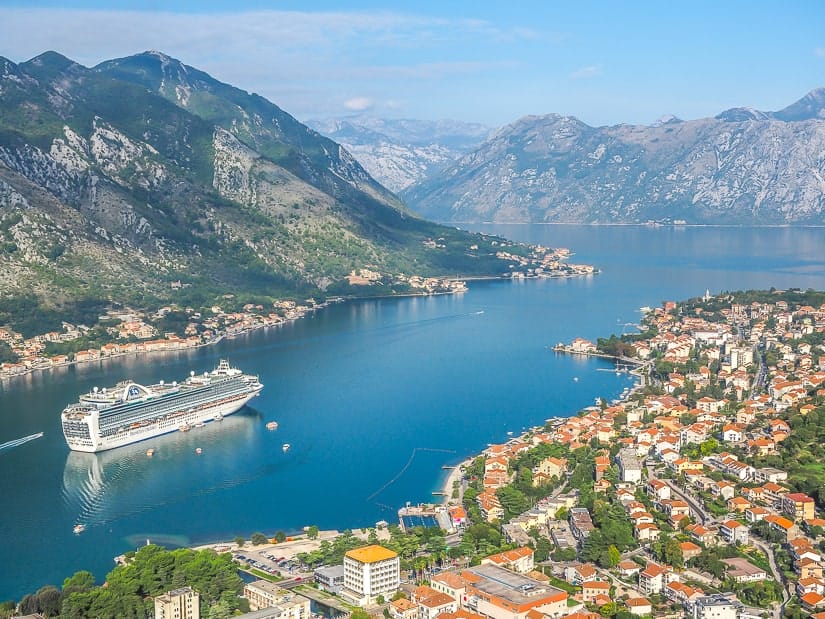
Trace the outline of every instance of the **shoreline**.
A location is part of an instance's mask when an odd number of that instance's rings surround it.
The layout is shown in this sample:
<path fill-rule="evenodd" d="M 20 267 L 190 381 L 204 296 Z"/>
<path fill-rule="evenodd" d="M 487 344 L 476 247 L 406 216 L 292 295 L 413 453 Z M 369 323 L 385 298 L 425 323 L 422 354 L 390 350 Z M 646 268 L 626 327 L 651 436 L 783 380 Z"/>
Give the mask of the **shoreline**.
<path fill-rule="evenodd" d="M 375 299 L 397 299 L 459 294 L 464 294 L 469 288 L 461 290 L 447 290 L 432 292 L 409 292 L 393 294 L 360 296 L 336 297 L 308 308 L 301 316 L 286 319 L 274 324 L 258 324 L 234 331 L 223 332 L 208 340 L 191 346 L 181 346 L 169 349 L 126 351 L 103 355 L 95 359 L 73 360 L 62 363 L 28 367 L 23 371 L 8 373 L 0 372 L 0 381 L 11 380 L 29 375 L 35 372 L 46 372 L 79 365 L 104 362 L 111 359 L 142 355 L 153 355 L 163 353 L 176 353 L 204 348 L 218 343 L 225 339 L 230 339 L 263 329 L 278 328 L 293 323 L 334 304 L 364 301 Z M 444 278 L 445 281 L 517 281 L 547 279 L 567 279 L 586 276 L 591 274 L 566 274 L 553 277 L 533 277 L 515 278 L 503 275 L 491 276 L 477 276 Z M 598 269 L 592 274 L 598 274 Z"/>

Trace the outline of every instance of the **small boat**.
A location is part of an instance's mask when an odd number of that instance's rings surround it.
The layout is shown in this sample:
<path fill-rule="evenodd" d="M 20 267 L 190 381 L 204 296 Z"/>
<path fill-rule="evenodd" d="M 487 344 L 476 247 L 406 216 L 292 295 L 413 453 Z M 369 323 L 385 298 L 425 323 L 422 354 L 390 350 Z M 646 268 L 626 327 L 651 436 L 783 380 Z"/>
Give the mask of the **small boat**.
<path fill-rule="evenodd" d="M 184 424 L 180 426 L 179 427 L 179 431 L 182 432 L 186 432 L 190 430 L 190 426 L 188 424 Z"/>
<path fill-rule="evenodd" d="M 73 528 L 73 533 L 75 534 L 79 534 L 85 531 L 85 525 L 78 523 Z"/>
<path fill-rule="evenodd" d="M 199 455 L 202 453 L 202 449 L 199 447 L 198 446 L 195 450 L 195 453 Z"/>
<path fill-rule="evenodd" d="M 573 380 L 574 382 L 578 382 L 579 378 L 578 377 L 574 377 Z"/>
<path fill-rule="evenodd" d="M 214 421 L 222 421 L 223 419 L 223 415 L 220 413 L 219 413 L 214 416 Z"/>
<path fill-rule="evenodd" d="M 152 448 L 150 448 L 146 451 L 146 455 L 149 457 L 151 457 L 154 455 L 154 451 L 156 451 Z"/>
<path fill-rule="evenodd" d="M 274 430 L 278 428 L 278 423 L 275 421 L 271 421 L 266 424 L 266 428 L 269 430 Z"/>
<path fill-rule="evenodd" d="M 205 425 L 204 422 L 200 421 L 202 422 L 197 422 L 195 425 L 194 423 L 194 427 L 203 427 Z"/>
<path fill-rule="evenodd" d="M 292 446 L 288 443 L 284 443 L 282 447 L 282 450 L 285 454 L 291 447 Z"/>

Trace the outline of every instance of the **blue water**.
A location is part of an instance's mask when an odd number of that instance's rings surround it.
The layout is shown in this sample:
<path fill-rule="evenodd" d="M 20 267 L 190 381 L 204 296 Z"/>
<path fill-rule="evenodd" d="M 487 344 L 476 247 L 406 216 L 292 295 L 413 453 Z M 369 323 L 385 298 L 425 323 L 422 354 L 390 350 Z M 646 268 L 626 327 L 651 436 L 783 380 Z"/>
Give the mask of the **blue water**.
<path fill-rule="evenodd" d="M 379 519 L 396 520 L 395 511 L 407 502 L 431 501 L 445 474 L 442 468 L 549 417 L 571 414 L 602 396 L 615 398 L 630 382 L 627 376 L 599 370 L 609 363 L 554 355 L 547 347 L 580 335 L 591 339 L 626 329 L 639 318 L 638 307 L 723 290 L 793 286 L 825 288 L 825 229 L 658 228 L 551 226 L 486 226 L 511 238 L 573 248 L 574 260 L 597 264 L 604 273 L 583 279 L 475 283 L 462 295 L 369 301 L 337 305 L 285 327 L 257 332 L 198 351 L 120 359 L 0 381 L 0 444 L 42 431 L 44 437 L 0 451 L 0 599 L 19 596 L 48 583 L 58 584 L 77 569 L 91 569 L 100 579 L 111 569 L 114 556 L 150 540 L 171 545 L 194 544 L 260 532 L 295 531 L 306 525 L 335 528 L 370 526 Z M 127 376 L 140 381 L 180 379 L 191 370 L 210 369 L 221 356 L 260 376 L 266 388 L 248 409 L 219 423 L 95 456 L 68 452 L 59 429 L 59 412 L 67 402 L 94 385 L 107 386 Z M 88 527 L 80 536 L 71 532 L 77 521 Z M 280 423 L 276 432 L 264 429 L 272 419 Z M 151 459 L 144 453 L 149 446 L 157 450 Z"/>

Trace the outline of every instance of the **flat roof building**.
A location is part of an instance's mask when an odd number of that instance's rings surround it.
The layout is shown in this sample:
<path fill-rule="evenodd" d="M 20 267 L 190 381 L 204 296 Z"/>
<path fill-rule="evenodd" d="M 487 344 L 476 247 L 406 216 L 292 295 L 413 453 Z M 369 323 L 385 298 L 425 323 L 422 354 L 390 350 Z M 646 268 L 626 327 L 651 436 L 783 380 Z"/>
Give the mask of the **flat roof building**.
<path fill-rule="evenodd" d="M 154 598 L 155 614 L 155 619 L 200 619 L 200 603 L 199 594 L 191 587 L 185 587 L 176 589 Z"/>
<path fill-rule="evenodd" d="M 567 602 L 568 596 L 566 592 L 518 573 L 490 564 L 470 568 L 461 573 L 467 583 L 466 592 L 467 601 L 464 605 L 473 611 L 494 619 L 525 619 L 528 612 L 534 609 L 552 617 L 560 617 L 567 613 Z"/>
<path fill-rule="evenodd" d="M 260 580 L 245 584 L 243 594 L 249 601 L 251 611 L 267 609 L 277 614 L 270 615 L 276 619 L 310 619 L 311 613 L 309 599 L 301 595 L 280 587 L 275 583 L 264 580 Z"/>
<path fill-rule="evenodd" d="M 400 587 L 400 561 L 397 553 L 378 545 L 372 545 L 348 551 L 344 557 L 344 585 L 341 592 L 342 596 L 360 605 L 368 604 L 380 595 L 387 597 L 391 596 Z"/>
<path fill-rule="evenodd" d="M 323 590 L 336 594 L 340 593 L 344 585 L 344 565 L 336 565 L 317 568 L 314 572 L 315 583 Z"/>

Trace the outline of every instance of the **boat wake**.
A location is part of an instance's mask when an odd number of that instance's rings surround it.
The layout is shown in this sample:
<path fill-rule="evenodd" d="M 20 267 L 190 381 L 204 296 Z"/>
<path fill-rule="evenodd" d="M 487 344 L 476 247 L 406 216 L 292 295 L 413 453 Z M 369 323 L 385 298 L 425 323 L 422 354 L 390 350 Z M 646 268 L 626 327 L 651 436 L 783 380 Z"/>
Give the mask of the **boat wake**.
<path fill-rule="evenodd" d="M 0 452 L 9 449 L 19 446 L 28 442 L 43 437 L 43 431 L 38 433 L 34 434 L 0 444 Z"/>

